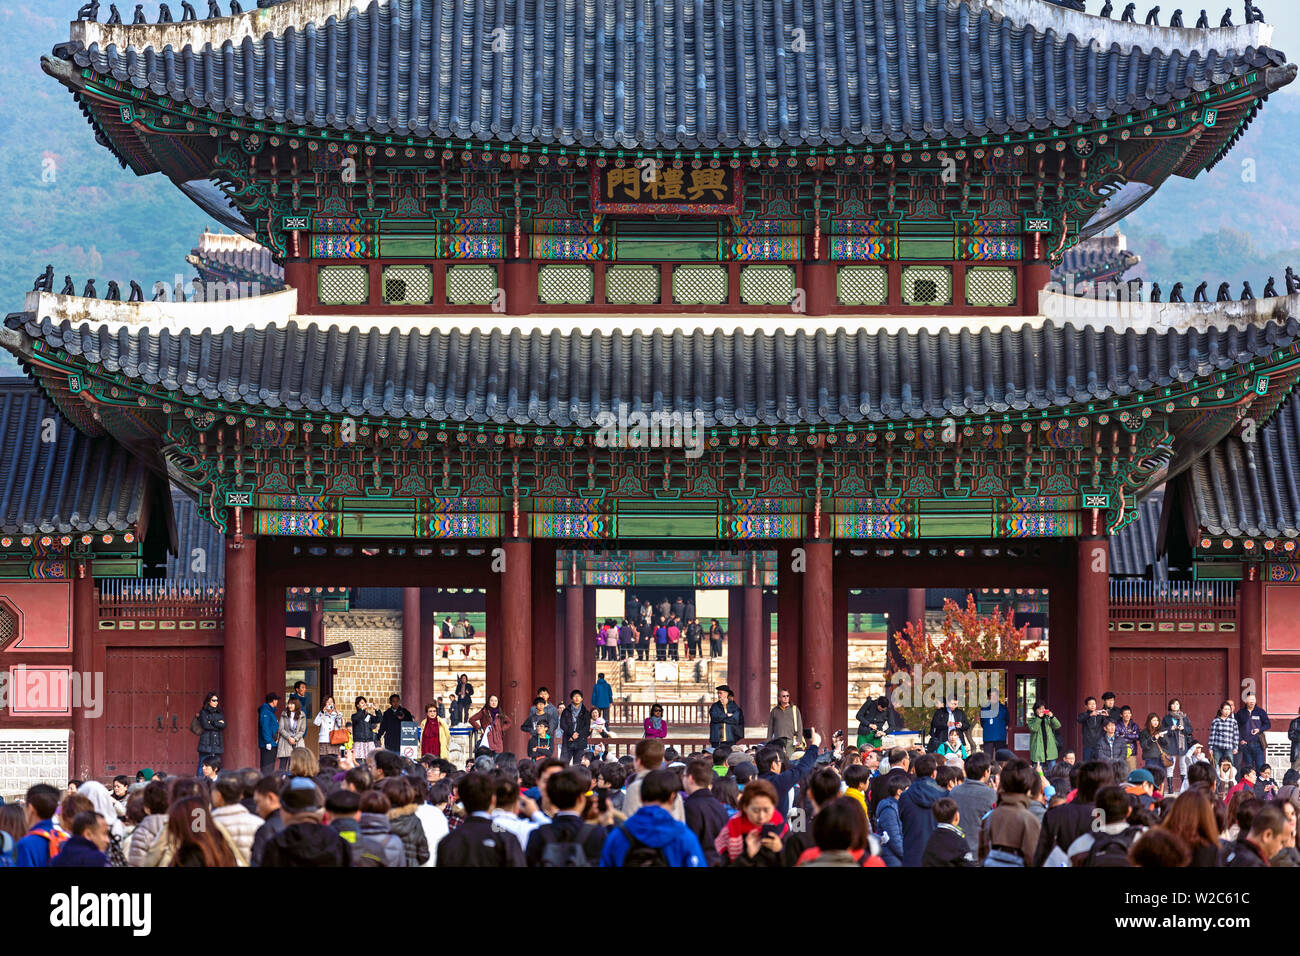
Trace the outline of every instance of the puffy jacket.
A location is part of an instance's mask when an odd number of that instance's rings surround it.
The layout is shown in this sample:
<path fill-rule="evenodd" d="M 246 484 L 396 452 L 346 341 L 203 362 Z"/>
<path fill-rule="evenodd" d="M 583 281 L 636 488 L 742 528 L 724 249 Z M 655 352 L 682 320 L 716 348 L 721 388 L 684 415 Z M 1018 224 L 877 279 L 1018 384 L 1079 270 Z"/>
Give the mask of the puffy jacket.
<path fill-rule="evenodd" d="M 354 743 L 373 743 L 376 738 L 376 732 L 380 724 L 381 718 L 379 714 L 370 714 L 367 710 L 356 709 L 351 717 L 352 737 Z"/>
<path fill-rule="evenodd" d="M 148 814 L 135 828 L 132 832 L 128 842 L 127 853 L 128 865 L 132 867 L 140 867 L 145 865 L 146 856 L 166 826 L 168 816 L 164 813 Z"/>
<path fill-rule="evenodd" d="M 358 826 L 359 842 L 353 846 L 354 865 L 380 865 L 386 867 L 406 867 L 406 853 L 401 837 L 392 832 L 388 818 L 385 814 L 362 812 Z M 370 858 L 367 863 L 355 864 L 355 860 L 364 855 Z"/>
<path fill-rule="evenodd" d="M 1095 760 L 1112 763 L 1125 761 L 1127 757 L 1127 742 L 1117 734 L 1109 739 L 1104 733 L 1095 743 L 1094 756 Z"/>
<path fill-rule="evenodd" d="M 226 726 L 226 720 L 220 708 L 210 708 L 205 704 L 198 715 L 201 729 L 197 749 L 200 754 L 211 755 L 220 755 L 224 753 L 224 730 Z"/>
<path fill-rule="evenodd" d="M 390 830 L 401 839 L 405 853 L 406 865 L 413 867 L 422 865 L 429 859 L 430 851 L 423 827 L 416 815 L 416 804 L 391 809 L 388 815 Z"/>
<path fill-rule="evenodd" d="M 309 822 L 287 826 L 267 842 L 261 861 L 263 867 L 291 866 L 298 867 L 350 867 L 352 858 L 351 846 L 330 826 Z"/>
<path fill-rule="evenodd" d="M 314 717 L 312 722 L 319 728 L 318 735 L 318 744 L 324 744 L 328 745 L 331 731 L 344 728 L 344 716 L 336 710 L 333 713 L 323 710 Z"/>
<path fill-rule="evenodd" d="M 910 867 L 920 866 L 926 844 L 937 826 L 932 810 L 933 804 L 947 793 L 930 777 L 921 777 L 898 798 L 898 810 L 903 832 L 903 865 Z"/>
<path fill-rule="evenodd" d="M 214 807 L 211 812 L 212 818 L 227 830 L 235 846 L 246 863 L 250 861 L 253 842 L 257 832 L 265 821 L 239 804 L 230 806 Z"/>
<path fill-rule="evenodd" d="M 623 825 L 634 838 L 647 846 L 661 849 L 668 864 L 673 867 L 707 867 L 704 853 L 694 833 L 665 810 L 657 805 L 645 805 L 634 814 Z M 600 867 L 620 867 L 630 845 L 623 832 L 617 828 L 609 830 L 601 855 Z"/>
<path fill-rule="evenodd" d="M 876 810 L 876 824 L 882 835 L 881 856 L 889 867 L 903 867 L 903 850 L 905 846 L 898 804 L 898 797 L 889 797 L 882 800 Z"/>

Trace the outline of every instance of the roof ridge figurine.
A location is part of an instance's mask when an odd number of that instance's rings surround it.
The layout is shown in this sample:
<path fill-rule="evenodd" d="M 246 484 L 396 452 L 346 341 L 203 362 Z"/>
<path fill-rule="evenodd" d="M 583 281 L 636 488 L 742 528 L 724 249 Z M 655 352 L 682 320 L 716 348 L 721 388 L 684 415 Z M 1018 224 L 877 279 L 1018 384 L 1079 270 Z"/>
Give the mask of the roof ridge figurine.
<path fill-rule="evenodd" d="M 1121 16 L 1121 22 L 1136 23 L 1135 16 L 1136 2 L 1129 2 L 1125 7 Z"/>
<path fill-rule="evenodd" d="M 1216 302 L 1224 302 L 1231 301 L 1230 285 L 1226 281 L 1221 283 L 1217 291 L 1216 298 Z"/>
<path fill-rule="evenodd" d="M 1158 15 L 1161 9 L 1159 5 L 1157 5 L 1148 11 L 1144 24 L 1149 25 L 1159 26 Z"/>
<path fill-rule="evenodd" d="M 36 277 L 33 287 L 33 291 L 38 291 L 51 292 L 53 285 L 53 278 L 54 272 L 52 264 L 47 264 L 44 271 Z"/>
<path fill-rule="evenodd" d="M 1196 288 L 1194 291 L 1194 295 L 1193 302 L 1208 302 L 1206 293 L 1208 285 L 1208 281 L 1203 280 Z"/>

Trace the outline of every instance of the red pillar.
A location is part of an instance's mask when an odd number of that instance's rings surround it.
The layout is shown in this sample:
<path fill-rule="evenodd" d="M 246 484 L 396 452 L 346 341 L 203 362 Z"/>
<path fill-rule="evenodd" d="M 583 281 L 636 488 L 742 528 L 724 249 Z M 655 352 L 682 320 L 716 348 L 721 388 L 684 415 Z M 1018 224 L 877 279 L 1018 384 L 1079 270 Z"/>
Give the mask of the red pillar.
<path fill-rule="evenodd" d="M 572 689 L 581 688 L 584 675 L 583 666 L 583 651 L 586 646 L 584 628 L 584 589 L 575 554 L 570 554 L 567 581 L 564 591 L 565 605 L 565 626 L 564 671 L 561 686 L 552 689 L 552 698 L 556 701 L 564 701 Z"/>
<path fill-rule="evenodd" d="M 296 289 L 298 297 L 297 305 L 299 313 L 308 311 L 316 305 L 316 284 L 314 280 L 314 265 L 310 260 L 302 259 L 286 259 L 284 266 L 284 280 L 286 286 Z"/>
<path fill-rule="evenodd" d="M 504 261 L 502 268 L 501 290 L 505 298 L 505 315 L 529 315 L 535 310 L 537 299 L 536 281 L 531 261 L 526 259 Z"/>
<path fill-rule="evenodd" d="M 762 591 L 756 555 L 751 554 L 746 583 L 742 590 L 744 611 L 742 684 L 736 690 L 740 696 L 742 709 L 748 725 L 755 726 L 765 722 L 771 706 L 768 689 L 763 686 L 763 657 L 769 652 L 763 641 L 762 614 Z"/>
<path fill-rule="evenodd" d="M 78 678 L 77 686 L 85 688 L 94 687 L 90 682 L 93 671 L 93 642 L 97 625 L 97 605 L 93 577 L 89 561 L 77 562 L 72 589 L 72 624 L 73 628 L 72 667 Z M 99 774 L 92 772 L 96 762 L 92 757 L 91 720 L 82 700 L 70 700 L 72 740 L 69 755 L 70 777 L 85 780 L 98 778 Z"/>
<path fill-rule="evenodd" d="M 502 575 L 494 572 L 489 579 L 486 591 L 485 616 L 485 669 L 484 686 L 477 689 L 473 706 L 473 712 L 486 703 L 489 695 L 494 694 L 500 696 L 502 655 Z"/>
<path fill-rule="evenodd" d="M 909 588 L 907 594 L 907 619 L 914 623 L 918 622 L 922 635 L 924 631 L 926 588 Z"/>
<path fill-rule="evenodd" d="M 531 566 L 531 542 L 527 539 L 504 539 L 503 544 L 505 566 L 502 575 L 501 708 L 514 724 L 505 734 L 505 749 L 520 755 L 524 753 L 525 739 L 518 727 L 526 717 L 532 697 L 531 646 L 532 633 Z"/>
<path fill-rule="evenodd" d="M 1029 259 L 1029 254 L 1022 270 L 1023 286 L 1021 293 L 1022 315 L 1037 315 L 1039 310 L 1039 293 L 1046 288 L 1051 281 L 1051 263 L 1045 259 Z M 1039 235 L 1024 237 L 1031 251 L 1037 243 L 1040 247 L 1044 241 Z"/>
<path fill-rule="evenodd" d="M 801 655 L 803 671 L 799 692 L 799 699 L 807 726 L 815 727 L 824 734 L 833 733 L 834 681 L 834 656 L 832 542 L 827 539 L 808 539 L 803 542 L 806 559 L 806 567 L 803 578 L 802 612 L 803 616 Z"/>
<path fill-rule="evenodd" d="M 1108 688 L 1110 678 L 1108 621 L 1109 589 L 1109 568 L 1108 539 L 1104 537 L 1085 537 L 1078 540 L 1076 572 L 1077 576 L 1077 627 L 1076 640 L 1079 701 L 1071 702 L 1072 707 L 1088 695 L 1099 697 Z"/>
<path fill-rule="evenodd" d="M 802 575 L 793 571 L 794 545 L 786 545 L 778 550 L 777 669 L 778 685 L 790 690 L 795 703 L 802 707 L 802 700 L 798 698 L 800 675 L 800 636 L 802 629 Z"/>
<path fill-rule="evenodd" d="M 582 630 L 583 638 L 581 664 L 581 680 L 577 686 L 582 690 L 589 706 L 593 687 L 596 681 L 597 663 L 594 643 L 597 624 L 595 587 L 583 587 L 583 623 Z"/>
<path fill-rule="evenodd" d="M 837 263 L 820 261 L 808 261 L 803 264 L 803 282 L 805 294 L 805 315 L 821 316 L 829 314 L 838 303 L 837 296 Z"/>
<path fill-rule="evenodd" d="M 725 650 L 727 661 L 726 681 L 733 691 L 733 696 L 739 706 L 743 706 L 742 694 L 745 681 L 744 646 L 744 602 L 742 588 L 733 587 L 728 589 L 728 624 L 725 636 Z M 747 712 L 744 719 L 750 720 Z"/>
<path fill-rule="evenodd" d="M 427 701 L 420 699 L 420 631 L 420 609 L 419 588 L 407 587 L 403 589 L 401 692 L 403 706 L 419 718 Z"/>
<path fill-rule="evenodd" d="M 431 596 L 427 589 L 420 588 L 420 629 L 419 698 L 421 705 L 433 702 L 435 697 L 434 676 L 434 632 L 436 625 L 436 619 L 432 606 Z M 444 700 L 444 707 L 450 707 L 451 698 Z"/>
<path fill-rule="evenodd" d="M 324 644 L 323 623 L 323 598 L 310 600 L 310 611 L 308 635 L 308 639 L 319 646 Z"/>
<path fill-rule="evenodd" d="M 261 629 L 259 643 L 262 650 L 263 682 L 266 686 L 259 694 L 259 707 L 264 693 L 272 691 L 285 694 L 290 690 L 286 686 L 287 654 L 286 631 L 287 625 L 286 592 L 284 587 L 268 585 L 259 581 L 258 585 Z M 319 694 L 314 706 L 318 709 L 323 697 Z M 282 697 L 282 702 L 288 697 Z"/>
<path fill-rule="evenodd" d="M 1257 565 L 1248 563 L 1239 591 L 1240 661 L 1240 687 L 1251 687 L 1246 681 L 1253 681 L 1259 706 L 1265 707 L 1262 657 L 1264 640 L 1263 614 L 1264 584 Z"/>
<path fill-rule="evenodd" d="M 848 588 L 833 586 L 832 615 L 832 669 L 831 718 L 833 725 L 827 724 L 823 730 L 823 735 L 827 737 L 835 730 L 848 730 L 846 723 L 849 708 L 848 687 Z"/>
<path fill-rule="evenodd" d="M 222 679 L 226 720 L 224 766 L 232 767 L 257 766 L 257 712 L 260 702 L 256 685 L 250 677 L 254 670 L 257 653 L 257 631 L 256 606 L 257 584 L 256 539 L 251 536 L 227 535 L 225 547 L 225 585 L 224 614 L 225 640 L 222 662 Z"/>
<path fill-rule="evenodd" d="M 532 591 L 533 607 L 531 656 L 534 687 L 544 685 L 550 688 L 554 697 L 558 693 L 556 684 L 559 674 L 555 666 L 556 629 L 555 624 L 556 584 L 556 547 L 553 541 L 534 541 L 532 565 Z"/>

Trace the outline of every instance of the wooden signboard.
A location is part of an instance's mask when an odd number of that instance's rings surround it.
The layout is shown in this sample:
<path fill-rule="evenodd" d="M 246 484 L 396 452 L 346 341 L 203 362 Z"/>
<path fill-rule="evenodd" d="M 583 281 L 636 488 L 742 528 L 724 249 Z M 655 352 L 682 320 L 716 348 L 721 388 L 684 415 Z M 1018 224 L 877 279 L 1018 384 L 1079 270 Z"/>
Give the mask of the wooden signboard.
<path fill-rule="evenodd" d="M 677 168 L 648 158 L 620 167 L 611 165 L 593 170 L 591 195 L 595 214 L 625 213 L 705 215 L 736 215 L 740 213 L 743 197 L 740 171 L 727 165 Z"/>

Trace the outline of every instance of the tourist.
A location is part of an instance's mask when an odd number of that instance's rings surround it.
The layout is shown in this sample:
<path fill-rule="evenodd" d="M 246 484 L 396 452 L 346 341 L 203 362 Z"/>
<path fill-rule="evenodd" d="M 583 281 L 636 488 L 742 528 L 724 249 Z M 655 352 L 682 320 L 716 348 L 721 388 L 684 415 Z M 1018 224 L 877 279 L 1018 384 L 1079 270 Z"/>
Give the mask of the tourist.
<path fill-rule="evenodd" d="M 931 809 L 937 824 L 927 843 L 921 859 L 921 867 L 976 867 L 975 854 L 968 845 L 966 836 L 961 827 L 961 819 L 958 805 L 951 798 L 945 797 L 936 801 Z"/>
<path fill-rule="evenodd" d="M 1040 772 L 1049 773 L 1054 765 L 1058 754 L 1056 732 L 1060 730 L 1060 721 L 1042 701 L 1035 701 L 1027 723 L 1030 734 L 1030 760 Z M 1091 747 L 1085 746 L 1085 754 L 1095 750 L 1095 737 Z M 1095 700 L 1088 698 L 1095 704 Z"/>
<path fill-rule="evenodd" d="M 388 798 L 390 805 L 387 815 L 391 832 L 401 839 L 405 855 L 406 867 L 422 866 L 430 858 L 430 850 L 423 826 L 417 816 L 417 791 L 411 780 L 403 775 L 384 779 L 377 788 Z"/>
<path fill-rule="evenodd" d="M 1113 764 L 1127 769 L 1127 744 L 1117 735 L 1117 724 L 1114 718 L 1107 716 L 1102 720 L 1102 733 L 1093 744 L 1094 759 Z"/>
<path fill-rule="evenodd" d="M 987 848 L 981 861 L 984 867 L 1026 867 L 1035 864 L 1034 857 L 1041 838 L 1042 826 L 1036 815 L 1030 810 L 1031 792 L 1037 774 L 1033 767 L 1023 759 L 1008 761 L 999 776 L 996 804 L 982 819 L 982 823 L 970 822 L 967 829 L 984 831 L 977 838 L 978 846 Z"/>
<path fill-rule="evenodd" d="M 400 753 L 401 745 L 401 732 L 403 723 L 414 722 L 414 717 L 401 703 L 401 698 L 399 694 L 391 694 L 388 699 L 389 706 L 382 714 L 379 726 L 378 735 L 382 740 L 384 749 L 395 754 Z"/>
<path fill-rule="evenodd" d="M 1198 789 L 1192 788 L 1178 796 L 1160 824 L 1160 828 L 1179 837 L 1189 849 L 1190 857 L 1188 865 L 1199 868 L 1216 867 L 1220 843 L 1220 836 L 1212 803 L 1208 797 Z"/>
<path fill-rule="evenodd" d="M 1143 829 L 1128 822 L 1133 807 L 1121 786 L 1109 785 L 1099 789 L 1094 800 L 1101 826 L 1090 826 L 1088 831 L 1079 835 L 1065 850 L 1072 866 L 1085 867 L 1129 866 L 1128 853 Z"/>
<path fill-rule="evenodd" d="M 306 717 L 310 719 L 310 708 L 308 704 L 307 691 L 307 686 L 304 681 L 300 680 L 294 683 L 289 699 L 298 701 L 299 711 Z"/>
<path fill-rule="evenodd" d="M 491 812 L 495 805 L 495 784 L 489 774 L 476 771 L 462 777 L 455 787 L 465 814 L 464 821 L 452 828 L 439 846 L 438 867 L 521 867 L 527 864 L 518 840 L 502 834 L 493 823 Z"/>
<path fill-rule="evenodd" d="M 677 795 L 682 787 L 680 776 L 672 770 L 653 770 L 641 780 L 641 805 L 627 820 L 610 831 L 603 846 L 600 863 L 601 867 L 638 866 L 702 867 L 707 866 L 703 851 L 694 833 L 672 813 L 681 802 Z M 642 741 L 641 744 L 658 744 L 658 741 Z"/>
<path fill-rule="evenodd" d="M 643 721 L 643 738 L 666 738 L 668 731 L 662 704 L 656 702 L 651 706 L 649 716 Z"/>
<path fill-rule="evenodd" d="M 1289 827 L 1284 811 L 1276 805 L 1269 804 L 1261 806 L 1255 815 L 1245 836 L 1225 845 L 1221 850 L 1219 866 L 1232 868 L 1253 867 L 1259 868 L 1269 866 L 1268 861 L 1275 857 L 1287 842 L 1294 839 L 1293 832 Z"/>
<path fill-rule="evenodd" d="M 815 845 L 802 853 L 796 860 L 799 867 L 833 866 L 838 867 L 861 866 L 878 867 L 886 865 L 881 856 L 870 852 L 869 831 L 865 820 L 853 801 L 842 796 L 830 800 L 820 807 L 812 822 L 812 837 Z"/>
<path fill-rule="evenodd" d="M 67 828 L 70 836 L 63 844 L 54 858 L 49 861 L 49 867 L 101 868 L 110 865 L 106 851 L 109 843 L 108 822 L 102 815 L 94 811 L 83 811 L 74 817 Z"/>
<path fill-rule="evenodd" d="M 1284 842 L 1282 848 L 1269 860 L 1270 866 L 1292 868 L 1300 867 L 1300 836 L 1297 832 L 1297 825 L 1300 820 L 1300 788 L 1295 785 L 1284 785 L 1278 792 L 1275 805 L 1282 810 L 1288 826 L 1288 837 Z"/>
<path fill-rule="evenodd" d="M 702 625 L 691 615 L 687 621 L 684 634 L 687 650 L 687 660 L 693 660 L 701 656 L 701 642 L 703 634 Z M 692 610 L 694 605 L 688 605 Z"/>
<path fill-rule="evenodd" d="M 789 835 L 785 816 L 780 809 L 780 797 L 775 787 L 768 781 L 754 778 L 740 791 L 739 812 L 731 817 L 716 837 L 714 846 L 724 865 L 770 867 L 793 865 L 796 861 L 785 852 L 784 839 Z"/>
<path fill-rule="evenodd" d="M 687 796 L 682 802 L 686 825 L 695 835 L 703 849 L 708 867 L 721 865 L 722 858 L 714 845 L 718 835 L 726 825 L 729 817 L 727 810 L 719 801 L 712 788 L 717 779 L 709 762 L 705 759 L 693 757 L 687 763 L 683 777 L 684 790 Z"/>
<path fill-rule="evenodd" d="M 207 695 L 202 706 L 195 719 L 199 731 L 197 775 L 203 775 L 203 765 L 205 758 L 212 757 L 220 759 L 224 752 L 224 732 L 226 725 L 226 720 L 219 706 L 218 695 L 214 692 Z"/>
<path fill-rule="evenodd" d="M 570 693 L 569 705 L 560 713 L 559 730 L 559 738 L 562 742 L 560 757 L 569 763 L 578 764 L 587 748 L 591 730 L 591 711 L 583 706 L 583 696 L 580 690 L 574 689 Z"/>
<path fill-rule="evenodd" d="M 534 828 L 527 839 L 525 858 L 530 867 L 574 866 L 595 866 L 600 859 L 607 833 L 602 826 L 583 821 L 590 801 L 587 795 L 591 785 L 591 776 L 583 768 L 571 767 L 551 775 L 545 784 L 548 801 L 553 810 L 551 821 Z"/>
<path fill-rule="evenodd" d="M 1152 711 L 1148 716 L 1139 735 L 1139 743 L 1143 765 L 1148 770 L 1160 769 L 1163 774 L 1167 765 L 1166 760 L 1172 761 L 1164 748 L 1163 739 L 1167 733 L 1161 726 L 1161 720 L 1157 714 Z"/>
<path fill-rule="evenodd" d="M 330 737 L 332 732 L 343 730 L 344 724 L 343 714 L 337 711 L 333 696 L 326 696 L 321 709 L 312 722 L 319 728 L 318 739 L 318 756 L 332 755 L 337 756 L 340 752 L 341 744 L 331 743 Z"/>
<path fill-rule="evenodd" d="M 1128 853 L 1127 860 L 1131 866 L 1141 868 L 1180 868 L 1189 866 L 1192 856 L 1190 847 L 1177 834 L 1161 829 L 1150 829 L 1143 833 L 1142 837 L 1134 842 Z"/>
<path fill-rule="evenodd" d="M 767 741 L 785 740 L 784 748 L 787 759 L 793 759 L 794 754 L 803 743 L 803 721 L 798 707 L 792 703 L 790 690 L 782 688 L 778 693 L 778 703 L 770 710 L 767 734 Z"/>
<path fill-rule="evenodd" d="M 266 867 L 342 867 L 351 865 L 352 849 L 337 830 L 324 823 L 324 799 L 316 786 L 308 777 L 292 778 L 286 785 L 280 796 L 285 826 L 267 842 L 260 864 Z"/>
<path fill-rule="evenodd" d="M 529 734 L 528 755 L 531 759 L 538 760 L 554 756 L 554 749 L 555 739 L 551 733 L 548 721 L 543 718 L 534 719 L 532 714 L 526 722 Z"/>
<path fill-rule="evenodd" d="M 531 834 L 549 820 L 531 797 L 521 794 L 518 779 L 511 773 L 498 769 L 491 774 L 495 789 L 495 800 L 490 816 L 494 826 L 499 832 L 512 835 L 518 842 L 521 851 L 526 850 Z M 558 776 L 557 772 L 548 776 L 548 782 Z M 585 779 L 590 780 L 589 773 Z M 578 767 L 584 773 L 588 772 Z"/>
<path fill-rule="evenodd" d="M 19 867 L 48 867 L 52 856 L 56 855 L 67 836 L 56 829 L 53 819 L 59 804 L 59 790 L 47 784 L 35 784 L 27 789 L 24 800 L 26 832 L 24 836 L 16 842 L 14 849 L 14 866 Z"/>
<path fill-rule="evenodd" d="M 373 704 L 369 702 L 365 696 L 357 696 L 354 702 L 354 712 L 351 716 L 352 740 L 352 756 L 358 764 L 364 763 L 376 747 L 376 736 L 381 723 L 381 718 Z"/>
<path fill-rule="evenodd" d="M 1009 714 L 1007 707 L 1001 700 L 998 690 L 994 688 L 989 691 L 986 706 L 981 709 L 980 718 L 982 733 L 982 752 L 992 761 L 999 749 L 1006 749 Z"/>
<path fill-rule="evenodd" d="M 1292 770 L 1300 771 L 1300 716 L 1290 722 L 1288 729 L 1288 738 L 1290 742 L 1290 760 Z"/>
<path fill-rule="evenodd" d="M 279 738 L 277 752 L 277 770 L 286 770 L 292 753 L 300 744 L 304 738 L 307 721 L 300 709 L 299 698 L 291 695 L 287 701 L 279 723 Z"/>
<path fill-rule="evenodd" d="M 710 659 L 715 659 L 722 656 L 722 648 L 725 635 L 717 619 L 713 619 L 709 631 Z"/>
<path fill-rule="evenodd" d="M 282 786 L 281 778 L 277 775 L 268 775 L 261 778 L 255 786 L 254 795 L 257 815 L 265 822 L 256 832 L 250 856 L 250 866 L 257 867 L 261 865 L 262 857 L 267 843 L 285 827 L 285 816 L 283 812 L 280 797 Z"/>
<path fill-rule="evenodd" d="M 860 805 L 864 816 L 870 819 L 867 796 L 866 791 L 872 778 L 871 771 L 865 766 L 858 763 L 845 767 L 843 781 L 846 786 L 843 792 L 844 796 L 852 799 Z"/>
<path fill-rule="evenodd" d="M 1164 739 L 1167 754 L 1174 760 L 1168 771 L 1171 788 L 1175 773 L 1181 781 L 1186 775 L 1186 756 L 1196 739 L 1191 725 L 1186 713 L 1182 711 L 1180 699 L 1174 698 L 1168 701 L 1168 711 L 1162 722 L 1161 726 L 1166 735 Z"/>
<path fill-rule="evenodd" d="M 590 712 L 591 737 L 608 738 L 611 736 L 608 729 L 608 724 L 606 712 L 596 708 L 592 708 Z"/>
<path fill-rule="evenodd" d="M 170 803 L 165 783 L 157 780 L 151 780 L 140 793 L 143 801 L 145 816 L 132 832 L 126 846 L 127 864 L 132 867 L 139 867 L 144 865 L 147 853 L 159 837 L 166 825 Z"/>
<path fill-rule="evenodd" d="M 1243 697 L 1243 705 L 1236 715 L 1239 731 L 1239 753 L 1240 767 L 1243 771 L 1247 768 L 1258 768 L 1265 763 L 1265 732 L 1271 728 L 1269 716 L 1263 708 L 1256 706 L 1256 695 L 1254 691 L 1248 691 Z"/>
<path fill-rule="evenodd" d="M 473 686 L 469 681 L 467 674 L 462 673 L 458 677 L 454 693 L 453 710 L 451 720 L 453 725 L 468 722 L 472 707 L 472 698 L 474 690 Z"/>
<path fill-rule="evenodd" d="M 968 734 L 969 723 L 965 712 L 959 705 L 958 697 L 950 696 L 945 707 L 937 709 L 931 720 L 926 751 L 930 753 L 936 753 L 941 745 L 948 739 L 950 732 L 956 731 L 964 745 L 969 743 Z"/>
<path fill-rule="evenodd" d="M 1141 727 L 1133 718 L 1132 708 L 1128 705 L 1124 705 L 1119 709 L 1120 717 L 1116 724 L 1116 734 L 1123 742 L 1125 749 L 1124 761 L 1128 771 L 1138 769 L 1139 759 L 1139 738 Z"/>
<path fill-rule="evenodd" d="M 428 782 L 427 775 L 422 776 L 416 773 L 405 775 L 413 790 L 415 802 L 415 815 L 423 830 L 429 851 L 429 859 L 421 865 L 425 867 L 435 867 L 439 844 L 449 831 L 449 823 L 443 811 L 430 801 L 433 785 Z"/>
<path fill-rule="evenodd" d="M 669 659 L 675 661 L 679 661 L 679 644 L 681 637 L 681 630 L 677 616 L 669 617 L 667 624 L 667 635 L 669 655 Z"/>
<path fill-rule="evenodd" d="M 242 803 L 243 783 L 240 773 L 225 772 L 220 774 L 211 790 L 212 819 L 223 827 L 229 834 L 236 851 L 244 865 L 248 865 L 252 856 L 252 846 L 257 832 L 263 825 L 263 820 L 254 813 L 249 812 Z"/>
<path fill-rule="evenodd" d="M 639 740 L 634 749 L 633 766 L 633 774 L 624 787 L 623 812 L 629 817 L 635 814 L 641 804 L 640 790 L 643 781 L 649 774 L 662 768 L 664 761 L 665 748 L 662 740 L 655 738 Z M 670 808 L 671 815 L 676 819 L 684 822 L 685 818 L 684 811 L 679 803 L 674 803 Z"/>
<path fill-rule="evenodd" d="M 358 828 L 360 836 L 377 854 L 382 866 L 390 868 L 407 866 L 406 847 L 401 837 L 392 831 L 388 816 L 392 804 L 382 790 L 368 789 L 359 793 L 359 809 Z"/>
<path fill-rule="evenodd" d="M 933 803 L 947 792 L 937 784 L 936 777 L 939 759 L 932 753 L 926 753 L 918 757 L 915 762 L 916 781 L 898 799 L 898 809 L 902 826 L 903 846 L 903 867 L 919 867 L 926 844 L 937 825 L 932 812 Z"/>
<path fill-rule="evenodd" d="M 419 725 L 418 732 L 422 757 L 430 756 L 437 758 L 444 758 L 450 751 L 450 739 L 448 726 L 445 721 L 439 718 L 435 704 L 428 704 L 425 709 L 426 717 Z"/>
<path fill-rule="evenodd" d="M 280 699 L 279 695 L 273 692 L 268 692 L 258 712 L 258 739 L 260 766 L 260 771 L 264 775 L 272 771 L 275 765 L 279 735 L 279 717 L 276 712 Z"/>
<path fill-rule="evenodd" d="M 1072 779 L 1075 785 L 1074 799 L 1048 809 L 1042 819 L 1039 839 L 1032 866 L 1044 867 L 1055 848 L 1061 852 L 1053 858 L 1064 861 L 1068 859 L 1064 852 L 1081 834 L 1089 832 L 1093 819 L 1094 803 L 1098 790 L 1114 782 L 1114 772 L 1111 765 L 1098 761 L 1090 761 L 1081 765 Z"/>
<path fill-rule="evenodd" d="M 772 786 L 776 794 L 776 807 L 784 819 L 788 817 L 792 806 L 791 795 L 794 788 L 798 787 L 814 769 L 820 754 L 821 737 L 814 728 L 809 728 L 810 737 L 806 744 L 803 756 L 796 764 L 784 769 L 785 755 L 779 747 L 769 745 L 760 751 L 754 759 L 758 770 L 758 779 Z"/>
<path fill-rule="evenodd" d="M 1077 723 L 1082 727 L 1082 758 L 1085 763 L 1094 759 L 1096 742 L 1103 732 L 1103 721 L 1105 716 L 1098 707 L 1096 697 L 1088 696 L 1084 701 L 1085 710 L 1077 716 Z"/>
<path fill-rule="evenodd" d="M 598 673 L 596 682 L 593 688 L 592 703 L 593 708 L 605 712 L 611 707 L 614 697 L 612 688 L 605 678 L 604 673 Z"/>
<path fill-rule="evenodd" d="M 179 796 L 173 791 L 173 799 L 168 814 L 167 823 L 158 840 L 149 851 L 144 865 L 148 867 L 236 867 L 245 865 L 229 833 L 213 819 L 206 799 L 200 795 Z"/>
<path fill-rule="evenodd" d="M 953 756 L 962 762 L 969 756 L 967 748 L 963 742 L 959 731 L 954 729 L 949 732 L 947 740 L 938 747 L 937 754 L 944 757 Z"/>
<path fill-rule="evenodd" d="M 734 744 L 744 736 L 744 721 L 742 711 L 734 699 L 734 693 L 728 685 L 723 684 L 716 687 L 717 699 L 711 706 L 709 711 L 710 729 L 710 745 L 715 747 Z"/>
<path fill-rule="evenodd" d="M 964 762 L 965 779 L 948 793 L 948 797 L 955 801 L 959 809 L 962 821 L 966 821 L 962 828 L 970 850 L 977 855 L 979 850 L 980 823 L 997 802 L 997 793 L 990 784 L 993 760 L 983 752 L 977 752 L 970 755 Z M 1028 855 L 1032 857 L 1032 846 Z"/>
<path fill-rule="evenodd" d="M 316 756 L 304 745 L 300 745 L 294 748 L 289 757 L 287 771 L 290 777 L 305 777 L 313 780 L 320 771 Z"/>
<path fill-rule="evenodd" d="M 499 698 L 494 694 L 488 696 L 487 703 L 468 721 L 473 728 L 481 732 L 479 745 L 486 747 L 494 753 L 501 753 L 504 749 L 504 732 L 512 726 L 512 721 L 500 708 Z"/>

